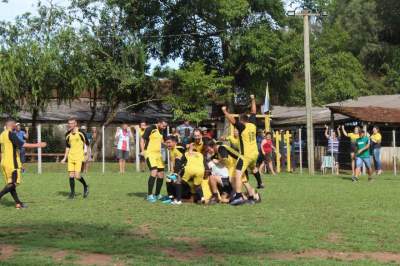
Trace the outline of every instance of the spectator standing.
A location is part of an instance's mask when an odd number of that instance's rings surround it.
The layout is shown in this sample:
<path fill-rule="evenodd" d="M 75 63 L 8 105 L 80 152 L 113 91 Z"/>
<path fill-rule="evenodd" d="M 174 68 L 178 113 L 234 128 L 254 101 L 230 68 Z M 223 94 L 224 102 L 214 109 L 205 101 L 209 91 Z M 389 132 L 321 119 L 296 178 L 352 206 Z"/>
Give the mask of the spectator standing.
<path fill-rule="evenodd" d="M 186 130 L 189 130 L 189 135 L 192 135 L 194 130 L 195 129 L 191 126 L 189 121 L 187 120 L 185 120 L 183 124 L 179 125 L 177 128 L 177 130 L 182 140 L 186 135 L 187 137 Z"/>
<path fill-rule="evenodd" d="M 177 139 L 177 143 L 181 143 L 181 137 L 176 128 L 174 127 L 172 128 L 171 129 L 171 134 L 169 135 L 175 136 Z"/>
<path fill-rule="evenodd" d="M 352 133 L 347 133 L 347 131 L 345 129 L 344 125 L 342 125 L 342 129 L 344 136 L 350 138 L 351 144 L 351 150 L 350 154 L 351 160 L 352 174 L 353 178 L 355 176 L 356 160 L 356 154 L 357 146 L 356 142 L 359 137 L 360 137 L 360 129 L 358 126 L 354 127 L 354 129 Z"/>
<path fill-rule="evenodd" d="M 271 132 L 266 132 L 265 137 L 261 144 L 261 151 L 263 155 L 264 159 L 264 163 L 267 165 L 269 170 L 272 175 L 275 175 L 275 173 L 273 165 L 273 152 L 275 149 L 274 144 L 273 146 L 272 136 Z M 260 167 L 261 170 L 264 167 Z"/>
<path fill-rule="evenodd" d="M 370 140 L 368 136 L 366 136 L 366 133 L 363 129 L 360 133 L 360 137 L 356 140 L 356 172 L 355 177 L 354 175 L 352 179 L 354 183 L 354 181 L 358 181 L 359 177 L 361 174 L 361 168 L 365 165 L 368 175 L 368 181 L 372 181 L 372 172 L 370 156 Z"/>
<path fill-rule="evenodd" d="M 16 123 L 16 125 L 15 132 L 18 138 L 21 142 L 23 144 L 28 140 L 29 136 L 29 128 L 25 128 L 25 130 L 23 130 L 20 123 Z M 26 151 L 24 147 L 21 147 L 20 150 L 20 160 L 23 165 L 26 161 Z M 24 171 L 24 168 L 22 168 L 22 171 Z"/>
<path fill-rule="evenodd" d="M 127 124 L 123 124 L 121 129 L 118 126 L 115 138 L 117 142 L 117 157 L 119 161 L 120 174 L 124 174 L 125 172 L 125 168 L 126 162 L 129 158 L 130 144 L 130 140 L 131 140 L 133 136 L 131 130 L 128 126 Z"/>
<path fill-rule="evenodd" d="M 333 130 L 329 133 L 329 128 L 326 124 L 325 127 L 325 137 L 327 138 L 328 142 L 327 152 L 327 156 L 333 156 L 335 167 L 336 173 L 338 176 L 339 172 L 339 146 L 341 133 L 340 132 L 340 127 L 337 128 L 337 133 Z"/>
<path fill-rule="evenodd" d="M 186 128 L 185 131 L 184 135 L 182 139 L 182 145 L 185 147 L 190 143 L 191 137 L 190 129 L 188 128 Z"/>
<path fill-rule="evenodd" d="M 381 158 L 380 159 L 381 150 L 382 134 L 381 136 L 380 130 L 378 126 L 375 126 L 374 125 L 372 134 L 370 138 L 371 140 L 371 147 L 374 163 L 376 174 L 379 175 L 382 173 Z"/>

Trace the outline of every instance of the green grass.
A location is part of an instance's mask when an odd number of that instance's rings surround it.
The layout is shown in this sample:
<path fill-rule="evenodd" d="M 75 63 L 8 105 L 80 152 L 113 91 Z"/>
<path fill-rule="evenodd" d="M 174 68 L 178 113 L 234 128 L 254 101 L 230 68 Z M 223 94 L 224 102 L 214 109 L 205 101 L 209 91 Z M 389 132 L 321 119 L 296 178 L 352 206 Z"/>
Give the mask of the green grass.
<path fill-rule="evenodd" d="M 380 177 L 376 182 L 368 183 L 365 178 L 355 185 L 345 176 L 303 176 L 296 174 L 284 174 L 274 177 L 264 177 L 267 187 L 262 191 L 263 203 L 253 206 L 232 207 L 227 205 L 203 206 L 188 204 L 181 206 L 164 206 L 160 203 L 150 204 L 144 201 L 148 174 L 134 174 L 132 163 L 128 173 L 122 176 L 117 173 L 117 164 L 107 164 L 107 174 L 101 175 L 99 164 L 92 167 L 87 177 L 91 190 L 90 198 L 83 200 L 80 194 L 75 200 L 67 200 L 68 186 L 64 164 L 44 164 L 42 175 L 34 174 L 36 166 L 30 165 L 18 190 L 21 199 L 29 205 L 28 209 L 16 210 L 9 194 L 0 201 L 0 245 L 13 245 L 16 249 L 10 258 L 0 261 L 0 265 L 72 265 L 83 263 L 81 259 L 92 253 L 107 254 L 116 263 L 123 265 L 187 265 L 348 265 L 350 262 L 316 257 L 293 260 L 273 260 L 267 256 L 272 253 L 293 252 L 316 249 L 351 252 L 380 252 L 384 251 L 396 253 L 400 251 L 400 207 L 399 192 L 400 178 L 388 175 Z M 355 265 L 379 265 L 378 260 L 351 261 Z M 52 254 L 62 251 L 66 253 L 63 258 L 57 259 Z M 77 192 L 81 192 L 82 186 L 77 182 Z M 337 240 L 328 239 L 331 234 L 337 236 Z"/>

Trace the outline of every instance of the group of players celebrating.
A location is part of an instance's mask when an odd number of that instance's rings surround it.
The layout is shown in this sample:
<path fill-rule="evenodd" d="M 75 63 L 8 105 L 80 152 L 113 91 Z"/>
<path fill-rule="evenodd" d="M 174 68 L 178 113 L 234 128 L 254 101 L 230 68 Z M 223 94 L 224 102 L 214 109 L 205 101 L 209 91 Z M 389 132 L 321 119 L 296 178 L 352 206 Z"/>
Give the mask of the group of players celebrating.
<path fill-rule="evenodd" d="M 152 203 L 160 200 L 165 204 L 181 205 L 183 199 L 201 203 L 213 204 L 218 203 L 228 203 L 232 205 L 253 204 L 261 201 L 260 194 L 250 185 L 248 173 L 253 173 L 259 183 L 259 188 L 263 187 L 257 165 L 259 154 L 256 137 L 257 132 L 256 123 L 256 104 L 254 95 L 251 95 L 251 115 L 245 114 L 240 115 L 238 120 L 228 112 L 226 106 L 222 107 L 222 111 L 229 122 L 237 129 L 239 145 L 227 145 L 222 142 L 211 139 L 202 138 L 200 131 L 195 130 L 192 139 L 185 147 L 179 144 L 175 135 L 166 136 L 165 131 L 167 127 L 166 121 L 160 119 L 157 124 L 149 126 L 142 135 L 141 144 L 142 153 L 150 170 L 150 175 L 148 179 L 148 193 L 147 200 Z M 164 164 L 161 151 L 161 147 L 164 142 L 170 152 L 173 173 L 164 178 Z M 160 193 L 165 178 L 168 196 L 163 197 Z M 246 194 L 241 190 L 245 186 Z"/>
<path fill-rule="evenodd" d="M 256 137 L 256 106 L 254 95 L 251 95 L 251 115 L 241 114 L 238 120 L 228 112 L 226 106 L 222 107 L 225 116 L 236 129 L 238 142 L 233 145 L 227 145 L 216 140 L 203 138 L 199 130 L 195 130 L 191 141 L 185 147 L 179 144 L 175 135 L 166 136 L 167 121 L 160 120 L 154 125 L 150 125 L 142 134 L 140 146 L 147 165 L 150 170 L 150 175 L 148 179 L 148 192 L 147 201 L 154 202 L 161 200 L 165 203 L 176 205 L 181 205 L 183 199 L 192 200 L 197 203 L 204 203 L 213 204 L 221 202 L 233 205 L 240 205 L 246 203 L 253 204 L 261 201 L 260 195 L 256 191 L 248 182 L 248 173 L 253 173 L 257 180 L 259 189 L 263 187 L 257 165 L 259 155 Z M 22 166 L 19 154 L 21 148 L 43 148 L 47 146 L 46 142 L 37 143 L 24 143 L 19 139 L 14 131 L 16 127 L 16 121 L 11 119 L 6 121 L 4 131 L 0 134 L 1 154 L 1 167 L 6 185 L 0 192 L 0 199 L 7 193 L 11 194 L 18 209 L 27 207 L 20 200 L 17 194 L 16 187 L 20 183 Z M 66 146 L 65 155 L 61 162 L 65 164 L 68 160 L 68 173 L 70 189 L 69 199 L 75 198 L 75 179 L 83 185 L 83 197 L 87 198 L 89 194 L 89 187 L 82 175 L 82 171 L 88 144 L 86 134 L 79 129 L 76 119 L 68 119 L 68 130 L 65 136 Z M 172 175 L 164 176 L 164 163 L 161 151 L 162 144 L 165 144 L 170 152 L 170 157 L 172 164 Z M 168 196 L 162 197 L 160 193 L 165 178 Z M 244 185 L 247 193 L 241 193 Z"/>

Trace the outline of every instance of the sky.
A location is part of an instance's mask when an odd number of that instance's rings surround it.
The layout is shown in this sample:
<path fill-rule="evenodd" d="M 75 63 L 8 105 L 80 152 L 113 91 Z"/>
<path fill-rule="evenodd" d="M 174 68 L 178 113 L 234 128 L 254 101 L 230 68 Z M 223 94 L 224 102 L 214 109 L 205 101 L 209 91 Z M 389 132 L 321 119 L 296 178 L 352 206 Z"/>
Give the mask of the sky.
<path fill-rule="evenodd" d="M 8 3 L 4 3 L 0 1 L 0 20 L 4 21 L 12 21 L 15 17 L 24 13 L 29 12 L 36 15 L 36 6 L 39 0 L 8 0 Z M 175 69 L 179 68 L 179 64 L 183 61 L 180 58 L 174 61 L 170 60 L 166 65 Z M 156 66 L 160 64 L 159 60 L 152 58 L 149 60 L 150 68 L 149 72 L 151 73 Z M 68 6 L 70 0 L 53 0 L 53 3 L 62 6 Z M 46 3 L 46 0 L 42 0 L 43 3 Z"/>

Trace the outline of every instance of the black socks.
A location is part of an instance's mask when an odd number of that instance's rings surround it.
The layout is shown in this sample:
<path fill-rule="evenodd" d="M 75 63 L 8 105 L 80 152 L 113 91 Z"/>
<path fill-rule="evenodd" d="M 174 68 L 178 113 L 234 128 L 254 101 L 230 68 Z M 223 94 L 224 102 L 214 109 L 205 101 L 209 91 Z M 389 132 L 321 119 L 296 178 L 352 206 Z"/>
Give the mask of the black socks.
<path fill-rule="evenodd" d="M 157 178 L 156 185 L 156 189 L 155 194 L 156 196 L 160 195 L 160 193 L 163 183 L 163 178 Z"/>
<path fill-rule="evenodd" d="M 261 176 L 259 172 L 255 173 L 252 174 L 255 176 L 255 177 L 257 181 L 258 186 L 260 186 L 262 183 Z"/>
<path fill-rule="evenodd" d="M 86 189 L 87 185 L 87 184 L 83 177 L 82 176 L 79 180 Z"/>
<path fill-rule="evenodd" d="M 70 187 L 71 193 L 75 193 L 75 181 L 74 177 L 70 177 L 69 180 Z"/>
<path fill-rule="evenodd" d="M 148 195 L 152 195 L 153 193 L 153 189 L 156 178 L 157 177 L 149 176 L 148 183 Z"/>

